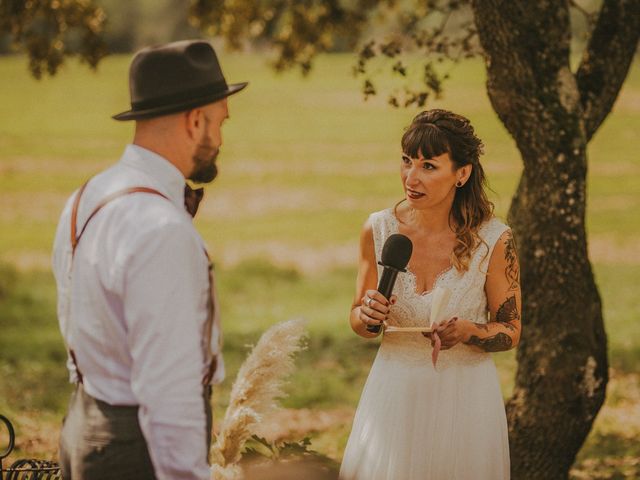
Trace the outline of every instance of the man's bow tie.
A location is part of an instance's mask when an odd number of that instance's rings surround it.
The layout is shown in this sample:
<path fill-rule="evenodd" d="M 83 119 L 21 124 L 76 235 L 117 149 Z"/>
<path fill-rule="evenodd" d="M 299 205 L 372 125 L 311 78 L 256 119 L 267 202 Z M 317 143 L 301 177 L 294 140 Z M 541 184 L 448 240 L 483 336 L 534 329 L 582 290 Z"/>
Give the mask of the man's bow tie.
<path fill-rule="evenodd" d="M 204 188 L 193 189 L 187 184 L 185 184 L 184 199 L 185 207 L 192 217 L 194 217 L 197 211 L 204 194 Z"/>

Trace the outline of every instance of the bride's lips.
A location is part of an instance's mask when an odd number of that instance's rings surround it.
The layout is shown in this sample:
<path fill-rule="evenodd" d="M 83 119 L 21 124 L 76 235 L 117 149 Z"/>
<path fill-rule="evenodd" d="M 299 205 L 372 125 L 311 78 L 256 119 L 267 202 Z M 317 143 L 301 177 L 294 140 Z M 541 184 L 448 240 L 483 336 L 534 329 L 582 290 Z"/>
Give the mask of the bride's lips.
<path fill-rule="evenodd" d="M 417 200 L 425 196 L 425 194 L 411 189 L 407 187 L 406 192 L 408 197 L 412 199 Z"/>

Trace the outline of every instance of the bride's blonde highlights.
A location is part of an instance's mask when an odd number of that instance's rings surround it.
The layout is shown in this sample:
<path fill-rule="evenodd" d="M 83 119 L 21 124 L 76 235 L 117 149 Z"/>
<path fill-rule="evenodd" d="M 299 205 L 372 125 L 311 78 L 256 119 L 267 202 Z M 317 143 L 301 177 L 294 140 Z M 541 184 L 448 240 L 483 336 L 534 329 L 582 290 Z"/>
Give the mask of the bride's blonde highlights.
<path fill-rule="evenodd" d="M 456 170 L 466 165 L 471 165 L 471 174 L 463 186 L 457 187 L 450 214 L 449 223 L 456 236 L 456 243 L 451 258 L 452 265 L 459 271 L 467 271 L 472 254 L 481 243 L 485 243 L 478 234 L 480 226 L 493 217 L 494 205 L 489 200 L 486 193 L 487 181 L 479 158 L 483 153 L 483 143 L 476 134 L 469 120 L 462 116 L 446 110 L 435 109 L 422 112 L 415 117 L 403 135 L 401 143 L 403 152 L 413 158 L 418 158 L 421 154 L 425 159 L 448 153 Z"/>

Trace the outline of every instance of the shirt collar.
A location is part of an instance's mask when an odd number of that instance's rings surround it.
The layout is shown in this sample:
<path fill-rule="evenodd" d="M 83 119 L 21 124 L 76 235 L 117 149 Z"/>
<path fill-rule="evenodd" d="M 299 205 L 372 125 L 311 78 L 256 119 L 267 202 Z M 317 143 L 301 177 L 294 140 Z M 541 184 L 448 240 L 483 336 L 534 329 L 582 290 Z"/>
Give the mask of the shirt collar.
<path fill-rule="evenodd" d="M 165 158 L 154 152 L 138 145 L 130 144 L 126 146 L 123 156 L 120 161 L 122 164 L 135 169 L 141 171 L 150 177 L 154 182 L 154 187 L 162 193 L 167 195 L 179 208 L 184 208 L 184 195 L 185 179 L 181 172 L 170 162 Z"/>

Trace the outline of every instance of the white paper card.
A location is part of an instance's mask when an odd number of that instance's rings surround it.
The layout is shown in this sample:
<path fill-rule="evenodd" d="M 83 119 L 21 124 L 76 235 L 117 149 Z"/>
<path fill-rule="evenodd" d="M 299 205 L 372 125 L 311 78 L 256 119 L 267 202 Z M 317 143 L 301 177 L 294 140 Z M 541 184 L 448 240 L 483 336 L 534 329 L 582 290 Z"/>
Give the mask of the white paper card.
<path fill-rule="evenodd" d="M 431 309 L 430 320 L 430 325 L 432 328 L 434 324 L 437 324 L 445 320 L 446 313 L 446 306 L 448 305 L 451 294 L 451 290 L 449 288 L 438 286 L 433 292 Z"/>

